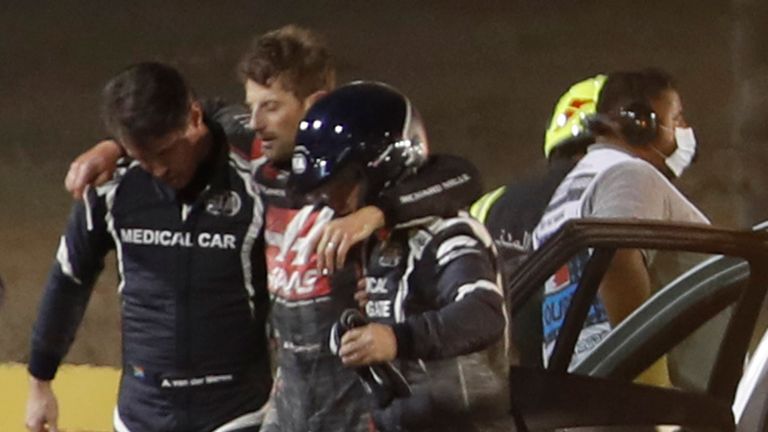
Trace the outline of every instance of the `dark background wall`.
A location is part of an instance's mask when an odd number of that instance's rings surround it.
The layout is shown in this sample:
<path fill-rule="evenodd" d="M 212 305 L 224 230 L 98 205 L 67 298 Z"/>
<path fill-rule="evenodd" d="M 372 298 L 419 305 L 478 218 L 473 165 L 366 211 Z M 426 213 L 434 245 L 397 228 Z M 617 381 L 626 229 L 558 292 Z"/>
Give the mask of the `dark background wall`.
<path fill-rule="evenodd" d="M 384 1 L 156 1 L 32 1 L 0 3 L 0 263 L 0 273 L 7 285 L 6 302 L 0 313 L 0 361 L 25 361 L 31 322 L 71 201 L 61 185 L 70 159 L 102 136 L 97 110 L 98 93 L 105 79 L 129 63 L 153 58 L 179 66 L 201 94 L 241 100 L 243 96 L 233 68 L 252 36 L 288 23 L 304 24 L 324 34 L 338 57 L 342 81 L 361 78 L 387 81 L 409 94 L 426 119 L 433 149 L 465 155 L 481 168 L 488 188 L 521 176 L 542 162 L 543 133 L 556 99 L 572 82 L 599 72 L 656 65 L 678 77 L 687 116 L 700 142 L 700 158 L 679 185 L 716 223 L 745 226 L 766 215 L 743 206 L 755 198 L 747 181 L 765 168 L 753 161 L 766 157 L 762 148 L 735 145 L 735 122 L 737 57 L 733 52 L 737 10 L 729 1 L 564 1 Z M 119 356 L 119 326 L 114 273 L 110 271 L 98 285 L 69 361 L 117 365 Z"/>

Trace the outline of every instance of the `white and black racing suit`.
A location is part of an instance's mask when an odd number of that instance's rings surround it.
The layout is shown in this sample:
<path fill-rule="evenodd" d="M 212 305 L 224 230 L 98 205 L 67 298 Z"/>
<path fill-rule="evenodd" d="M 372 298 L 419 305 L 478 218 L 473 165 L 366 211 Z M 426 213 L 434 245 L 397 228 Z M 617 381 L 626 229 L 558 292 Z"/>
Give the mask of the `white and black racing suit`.
<path fill-rule="evenodd" d="M 107 252 L 115 249 L 120 280 L 123 366 L 114 426 L 117 431 L 233 431 L 256 430 L 261 421 L 259 410 L 268 398 L 271 382 L 265 327 L 268 306 L 262 232 L 263 205 L 253 185 L 249 163 L 230 152 L 230 144 L 254 139 L 245 126 L 249 114 L 244 110 L 218 107 L 213 118 L 204 118 L 214 140 L 211 153 L 199 168 L 189 186 L 178 193 L 133 162 L 119 168 L 111 182 L 88 192 L 84 201 L 75 205 L 65 234 L 61 239 L 55 263 L 47 284 L 33 332 L 29 372 L 41 380 L 52 380 L 73 339 Z"/>
<path fill-rule="evenodd" d="M 384 431 L 471 431 L 508 430 L 508 399 L 506 337 L 507 316 L 491 238 L 481 223 L 468 217 L 455 217 L 446 219 L 436 218 L 411 227 L 394 230 L 386 240 L 376 242 L 371 251 L 366 268 L 366 288 L 368 296 L 365 312 L 369 320 L 392 325 L 397 341 L 397 358 L 394 362 L 411 386 L 412 395 L 405 398 L 396 398 L 388 407 L 373 411 L 377 429 Z"/>
<path fill-rule="evenodd" d="M 339 359 L 327 348 L 330 329 L 345 309 L 356 307 L 353 297 L 357 276 L 352 262 L 331 279 L 319 273 L 314 245 L 325 225 L 335 217 L 333 211 L 326 207 L 306 204 L 302 197 L 292 196 L 287 188 L 288 171 L 283 167 L 268 163 L 261 166 L 256 177 L 266 205 L 265 237 L 270 293 L 272 297 L 271 322 L 277 337 L 279 375 L 276 379 L 270 410 L 262 430 L 270 432 L 367 431 L 371 429 L 370 403 L 356 373 L 343 367 Z M 374 203 L 384 211 L 388 224 L 393 225 L 433 214 L 439 209 L 450 214 L 456 214 L 457 210 L 468 205 L 481 189 L 477 173 L 473 166 L 462 159 L 446 155 L 435 157 L 415 176 L 380 195 Z"/>

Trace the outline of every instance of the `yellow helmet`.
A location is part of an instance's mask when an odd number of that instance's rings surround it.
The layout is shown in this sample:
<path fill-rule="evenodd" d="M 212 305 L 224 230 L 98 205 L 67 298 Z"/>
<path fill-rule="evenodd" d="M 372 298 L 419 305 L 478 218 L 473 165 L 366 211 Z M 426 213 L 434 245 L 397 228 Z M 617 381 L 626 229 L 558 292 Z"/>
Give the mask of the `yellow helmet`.
<path fill-rule="evenodd" d="M 607 77 L 603 73 L 574 84 L 560 97 L 545 135 L 544 152 L 547 159 L 554 148 L 575 138 L 583 137 L 587 132 L 582 123 L 583 116 L 596 113 L 596 106 L 599 93 Z"/>

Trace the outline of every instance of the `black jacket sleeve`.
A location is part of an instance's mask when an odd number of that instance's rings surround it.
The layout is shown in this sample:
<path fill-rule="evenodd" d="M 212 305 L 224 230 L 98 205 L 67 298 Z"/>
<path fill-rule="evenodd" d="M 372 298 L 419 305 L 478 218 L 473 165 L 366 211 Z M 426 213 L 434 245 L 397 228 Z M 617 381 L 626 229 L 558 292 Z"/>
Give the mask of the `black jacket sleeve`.
<path fill-rule="evenodd" d="M 490 237 L 479 223 L 468 218 L 454 218 L 442 221 L 437 232 L 427 245 L 410 278 L 409 284 L 417 302 L 415 306 L 425 312 L 413 315 L 393 327 L 398 341 L 398 357 L 409 359 L 423 359 L 427 360 L 453 357 L 482 350 L 500 341 L 506 327 L 506 315 Z"/>
<path fill-rule="evenodd" d="M 372 204 L 380 208 L 383 212 L 388 226 L 395 226 L 429 216 L 453 217 L 460 210 L 468 207 L 482 194 L 482 186 L 478 169 L 470 162 L 458 156 L 448 155 L 433 155 L 419 171 L 393 186 L 383 191 Z"/>
<path fill-rule="evenodd" d="M 104 257 L 114 244 L 106 226 L 106 204 L 104 198 L 91 189 L 86 196 L 84 201 L 75 204 L 71 213 L 65 235 L 61 237 L 55 261 L 43 293 L 32 335 L 30 359 L 28 369 L 31 375 L 42 380 L 53 380 L 60 363 L 72 344 L 75 334 L 84 314 L 96 278 L 103 268 Z"/>

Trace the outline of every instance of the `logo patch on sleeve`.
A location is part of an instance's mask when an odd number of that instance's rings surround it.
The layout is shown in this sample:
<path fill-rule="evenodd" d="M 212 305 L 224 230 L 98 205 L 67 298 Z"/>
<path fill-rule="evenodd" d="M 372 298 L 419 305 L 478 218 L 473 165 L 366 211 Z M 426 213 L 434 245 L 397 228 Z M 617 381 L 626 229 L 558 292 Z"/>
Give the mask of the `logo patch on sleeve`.
<path fill-rule="evenodd" d="M 242 201 L 239 195 L 233 191 L 228 191 L 213 196 L 208 199 L 205 206 L 207 212 L 215 216 L 226 216 L 231 217 L 236 215 L 240 210 L 242 205 Z"/>

